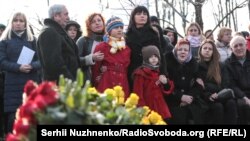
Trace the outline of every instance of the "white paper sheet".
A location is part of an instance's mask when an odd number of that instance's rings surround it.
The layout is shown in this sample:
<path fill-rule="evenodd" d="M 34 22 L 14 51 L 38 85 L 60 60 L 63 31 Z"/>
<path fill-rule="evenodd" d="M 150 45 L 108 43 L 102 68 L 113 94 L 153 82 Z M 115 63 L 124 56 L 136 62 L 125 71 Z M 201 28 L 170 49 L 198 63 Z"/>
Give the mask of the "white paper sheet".
<path fill-rule="evenodd" d="M 23 48 L 19 56 L 17 63 L 20 64 L 30 64 L 32 60 L 35 53 L 34 51 L 25 46 L 23 46 Z"/>

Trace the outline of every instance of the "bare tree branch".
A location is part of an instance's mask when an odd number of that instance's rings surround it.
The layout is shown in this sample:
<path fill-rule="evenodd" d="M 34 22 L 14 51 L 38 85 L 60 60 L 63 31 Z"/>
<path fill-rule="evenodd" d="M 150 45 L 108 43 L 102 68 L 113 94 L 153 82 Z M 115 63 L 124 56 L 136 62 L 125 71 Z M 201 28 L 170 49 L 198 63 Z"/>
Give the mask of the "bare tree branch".
<path fill-rule="evenodd" d="M 172 3 L 171 3 L 167 0 L 163 0 L 176 12 L 182 19 L 183 20 L 188 23 L 191 23 L 183 16 L 185 15 L 183 15 L 174 7 Z"/>
<path fill-rule="evenodd" d="M 130 16 L 130 14 L 124 6 L 121 1 L 122 0 L 119 0 L 119 2 L 126 13 Z M 128 1 L 131 1 L 132 4 L 135 4 L 130 0 Z"/>
<path fill-rule="evenodd" d="M 227 19 L 227 15 L 228 16 L 234 12 L 235 10 L 240 8 L 245 7 L 248 1 L 249 0 L 246 0 L 244 1 L 240 4 L 235 6 L 231 11 L 224 16 L 214 28 L 210 34 L 211 34 L 218 28 L 216 27 L 220 27 L 219 26 L 223 21 L 226 17 Z M 210 36 L 209 34 L 208 36 Z"/>

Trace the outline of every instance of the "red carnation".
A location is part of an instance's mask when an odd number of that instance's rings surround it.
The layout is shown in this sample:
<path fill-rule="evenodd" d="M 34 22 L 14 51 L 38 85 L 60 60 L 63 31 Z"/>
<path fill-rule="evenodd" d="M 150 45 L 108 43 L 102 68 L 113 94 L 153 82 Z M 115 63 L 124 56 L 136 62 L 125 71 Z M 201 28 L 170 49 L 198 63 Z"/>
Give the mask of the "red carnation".
<path fill-rule="evenodd" d="M 29 132 L 30 126 L 28 122 L 28 119 L 24 118 L 23 118 L 16 120 L 14 124 L 13 131 L 15 132 L 12 132 L 16 135 L 23 135 L 27 136 Z"/>
<path fill-rule="evenodd" d="M 6 138 L 6 141 L 20 141 L 20 137 L 16 135 L 11 134 L 9 133 Z"/>
<path fill-rule="evenodd" d="M 34 81 L 30 80 L 29 79 L 25 85 L 24 89 L 24 93 L 25 92 L 28 97 L 32 91 L 36 88 L 36 85 Z"/>
<path fill-rule="evenodd" d="M 26 118 L 28 119 L 30 123 L 35 123 L 35 118 L 33 113 L 34 113 L 39 110 L 38 106 L 37 105 L 34 101 L 29 101 L 23 105 L 19 108 L 19 114 L 20 118 Z"/>

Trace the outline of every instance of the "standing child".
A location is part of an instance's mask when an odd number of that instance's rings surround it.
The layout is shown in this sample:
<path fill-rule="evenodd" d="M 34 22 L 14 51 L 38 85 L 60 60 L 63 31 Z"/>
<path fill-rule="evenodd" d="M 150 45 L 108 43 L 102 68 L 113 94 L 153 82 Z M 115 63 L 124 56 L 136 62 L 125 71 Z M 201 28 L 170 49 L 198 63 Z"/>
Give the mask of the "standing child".
<path fill-rule="evenodd" d="M 104 54 L 104 58 L 102 61 L 96 62 L 94 66 L 92 68 L 92 79 L 94 83 L 94 85 L 97 89 L 99 92 L 103 92 L 105 89 L 109 88 L 113 88 L 114 86 L 118 85 L 122 86 L 125 93 L 125 97 L 128 97 L 129 93 L 129 88 L 127 76 L 127 69 L 130 62 L 130 52 L 131 54 L 130 48 L 129 48 L 125 45 L 125 41 L 123 35 L 123 29 L 124 25 L 121 19 L 117 17 L 112 17 L 107 21 L 106 28 L 108 35 L 105 35 L 104 40 L 104 41 L 97 45 L 95 50 L 93 51 L 96 52 L 100 52 Z"/>
<path fill-rule="evenodd" d="M 156 111 L 157 112 L 165 119 L 167 119 L 171 117 L 171 115 L 168 107 L 164 100 L 163 93 L 168 94 L 172 93 L 174 87 L 173 86 L 173 82 L 167 79 L 164 75 L 160 75 L 159 69 L 160 63 L 160 55 L 159 51 L 157 47 L 153 45 L 148 45 L 150 46 L 143 47 L 142 52 L 143 59 L 143 63 L 142 66 L 135 70 L 133 74 L 134 80 L 134 85 L 133 90 L 139 97 L 139 106 L 147 106 L 152 110 Z"/>

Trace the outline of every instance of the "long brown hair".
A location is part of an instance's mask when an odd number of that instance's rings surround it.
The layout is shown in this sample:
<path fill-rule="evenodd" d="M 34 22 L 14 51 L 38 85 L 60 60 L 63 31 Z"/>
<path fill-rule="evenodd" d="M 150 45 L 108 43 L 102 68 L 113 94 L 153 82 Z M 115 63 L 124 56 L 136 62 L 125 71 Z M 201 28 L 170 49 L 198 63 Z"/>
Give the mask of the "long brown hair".
<path fill-rule="evenodd" d="M 205 58 L 202 56 L 201 51 L 204 46 L 204 44 L 208 43 L 212 45 L 213 49 L 213 54 L 212 52 L 211 60 L 209 62 L 208 70 L 207 75 L 207 79 L 214 79 L 219 86 L 221 83 L 221 72 L 219 60 L 220 59 L 220 55 L 217 49 L 215 44 L 212 40 L 208 39 L 207 39 L 203 41 L 200 48 L 199 49 L 198 56 L 199 60 L 197 61 L 201 62 L 205 62 Z"/>

